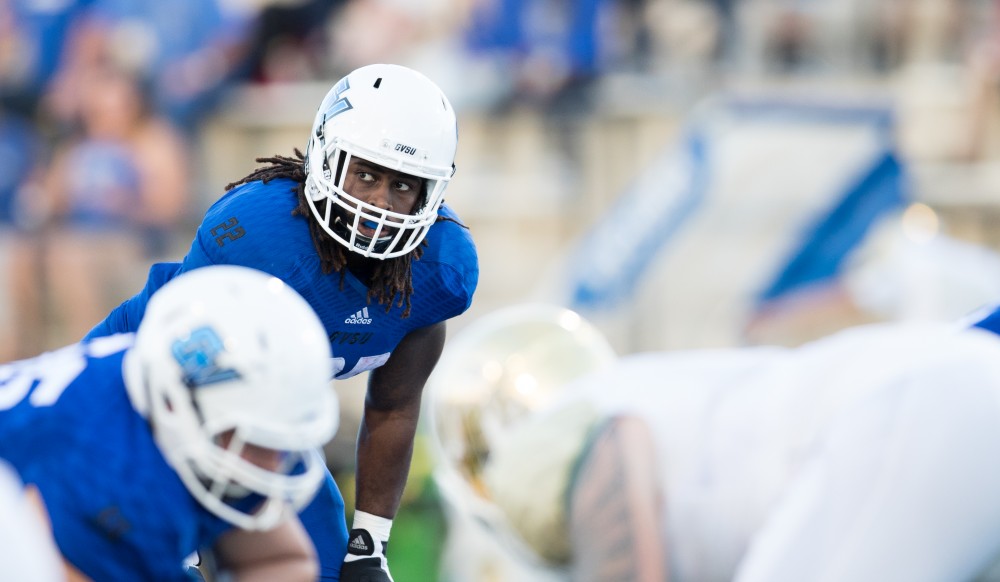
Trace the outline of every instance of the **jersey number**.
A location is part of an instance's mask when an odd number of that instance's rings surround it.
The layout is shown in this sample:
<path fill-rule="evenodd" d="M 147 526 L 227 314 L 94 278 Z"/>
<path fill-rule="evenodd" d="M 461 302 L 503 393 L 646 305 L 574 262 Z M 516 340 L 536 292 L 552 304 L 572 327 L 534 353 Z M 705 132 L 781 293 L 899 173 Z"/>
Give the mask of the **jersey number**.
<path fill-rule="evenodd" d="M 6 410 L 14 407 L 30 394 L 29 403 L 36 407 L 49 406 L 56 402 L 66 388 L 79 374 L 84 369 L 85 359 L 80 345 L 73 345 L 56 351 L 44 354 L 34 359 L 17 362 L 0 367 L 0 410 Z"/>
<path fill-rule="evenodd" d="M 0 411 L 10 409 L 17 405 L 27 397 L 30 404 L 35 407 L 51 406 L 58 400 L 65 390 L 84 369 L 86 365 L 86 355 L 100 357 L 121 350 L 131 341 L 129 333 L 96 339 L 85 346 L 81 344 L 74 344 L 52 352 L 45 353 L 35 358 L 11 363 L 0 367 Z"/>
<path fill-rule="evenodd" d="M 215 241 L 219 247 L 223 246 L 226 240 L 233 241 L 245 235 L 245 229 L 238 225 L 238 219 L 235 217 L 231 217 L 223 223 L 217 225 L 210 230 L 211 235 L 215 237 Z M 222 234 L 216 234 L 220 232 Z"/>

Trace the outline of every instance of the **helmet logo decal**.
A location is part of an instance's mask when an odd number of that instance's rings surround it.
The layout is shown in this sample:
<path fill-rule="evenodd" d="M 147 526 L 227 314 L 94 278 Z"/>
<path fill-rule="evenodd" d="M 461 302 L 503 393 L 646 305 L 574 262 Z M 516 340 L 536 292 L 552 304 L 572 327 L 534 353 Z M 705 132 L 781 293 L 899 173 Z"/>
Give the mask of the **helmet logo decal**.
<path fill-rule="evenodd" d="M 194 330 L 187 338 L 175 341 L 172 345 L 171 351 L 183 371 L 183 381 L 186 386 L 193 388 L 240 378 L 240 374 L 234 369 L 220 367 L 217 362 L 218 356 L 225 351 L 222 341 L 214 329 L 210 327 L 202 327 Z"/>
<path fill-rule="evenodd" d="M 340 114 L 353 108 L 351 102 L 343 94 L 351 88 L 347 77 L 343 77 L 333 89 L 332 94 L 328 99 L 332 99 L 333 103 L 324 104 L 323 108 L 324 112 L 324 123 L 319 125 L 321 129 L 327 121 Z"/>

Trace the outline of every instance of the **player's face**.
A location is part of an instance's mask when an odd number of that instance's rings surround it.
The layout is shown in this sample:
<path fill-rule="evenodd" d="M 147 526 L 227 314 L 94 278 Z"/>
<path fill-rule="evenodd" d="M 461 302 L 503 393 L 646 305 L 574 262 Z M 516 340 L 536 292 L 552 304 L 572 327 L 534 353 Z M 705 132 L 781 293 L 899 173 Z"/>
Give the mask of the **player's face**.
<path fill-rule="evenodd" d="M 285 457 L 285 453 L 276 450 L 258 446 L 250 443 L 245 443 L 241 449 L 240 456 L 247 461 L 261 468 L 269 471 L 276 472 L 280 468 Z M 223 447 L 228 447 L 234 435 L 234 431 L 228 431 L 219 435 L 219 444 Z"/>
<path fill-rule="evenodd" d="M 404 214 L 413 214 L 421 198 L 423 183 L 422 179 L 384 167 L 362 159 L 354 157 L 350 161 L 344 183 L 344 190 L 352 196 L 364 202 L 382 209 Z M 361 234 L 371 236 L 375 233 L 374 225 L 366 225 L 363 221 L 359 228 Z"/>

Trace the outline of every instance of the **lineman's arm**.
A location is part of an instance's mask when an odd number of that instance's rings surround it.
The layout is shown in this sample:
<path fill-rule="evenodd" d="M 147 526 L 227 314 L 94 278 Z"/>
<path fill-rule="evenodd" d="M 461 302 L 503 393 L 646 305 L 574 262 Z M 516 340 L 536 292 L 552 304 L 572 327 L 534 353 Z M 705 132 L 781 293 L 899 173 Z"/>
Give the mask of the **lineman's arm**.
<path fill-rule="evenodd" d="M 315 550 L 305 531 L 296 516 L 282 522 L 274 528 L 266 531 L 254 531 L 238 529 L 229 530 L 220 537 L 212 549 L 220 571 L 225 571 L 234 582 L 271 582 L 278 580 L 285 582 L 312 582 L 317 579 L 319 568 Z"/>
<path fill-rule="evenodd" d="M 572 579 L 581 581 L 626 580 L 641 582 L 661 582 L 667 579 L 666 541 L 662 521 L 664 510 L 657 474 L 657 462 L 653 438 L 647 425 L 636 417 L 617 417 L 608 423 L 597 437 L 582 462 L 573 485 L 570 501 L 570 536 L 572 548 Z"/>
<path fill-rule="evenodd" d="M 409 332 L 398 345 L 385 365 L 372 371 L 369 381 L 362 422 L 359 431 L 357 448 L 356 509 L 391 520 L 398 509 L 408 473 L 413 450 L 413 443 L 419 417 L 421 394 L 425 384 L 440 356 L 444 345 L 446 331 L 445 322 Z"/>

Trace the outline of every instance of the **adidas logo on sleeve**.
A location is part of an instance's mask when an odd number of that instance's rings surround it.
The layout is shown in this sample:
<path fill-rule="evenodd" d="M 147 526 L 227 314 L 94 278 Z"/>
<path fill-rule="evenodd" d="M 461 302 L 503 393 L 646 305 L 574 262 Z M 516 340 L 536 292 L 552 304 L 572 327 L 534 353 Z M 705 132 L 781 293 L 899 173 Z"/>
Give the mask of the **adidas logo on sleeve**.
<path fill-rule="evenodd" d="M 344 321 L 345 323 L 350 324 L 368 324 L 372 323 L 372 319 L 369 317 L 369 313 L 367 307 L 364 307 L 363 309 L 348 317 Z"/>

